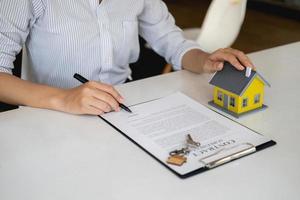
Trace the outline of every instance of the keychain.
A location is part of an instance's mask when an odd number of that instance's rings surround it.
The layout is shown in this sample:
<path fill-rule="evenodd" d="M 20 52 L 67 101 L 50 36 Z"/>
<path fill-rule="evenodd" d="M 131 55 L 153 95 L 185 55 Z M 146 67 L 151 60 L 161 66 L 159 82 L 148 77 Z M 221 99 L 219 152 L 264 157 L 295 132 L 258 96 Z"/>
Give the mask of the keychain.
<path fill-rule="evenodd" d="M 170 155 L 167 160 L 167 163 L 170 164 L 178 166 L 182 166 L 186 161 L 187 163 L 187 159 L 186 155 L 188 155 L 192 149 L 196 148 L 200 146 L 200 143 L 193 140 L 190 134 L 187 135 L 186 143 L 186 147 L 183 148 L 178 150 L 179 149 L 171 151 L 169 154 Z"/>

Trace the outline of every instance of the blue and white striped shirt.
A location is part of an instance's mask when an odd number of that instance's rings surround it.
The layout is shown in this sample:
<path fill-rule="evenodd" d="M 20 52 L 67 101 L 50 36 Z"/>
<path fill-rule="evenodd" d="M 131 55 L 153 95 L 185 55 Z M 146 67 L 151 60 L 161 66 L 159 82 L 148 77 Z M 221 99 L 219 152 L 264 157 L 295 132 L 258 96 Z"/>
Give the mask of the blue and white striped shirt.
<path fill-rule="evenodd" d="M 167 62 L 172 63 L 176 69 L 180 69 L 182 57 L 189 49 L 199 48 L 196 43 L 183 39 L 181 30 L 174 24 L 174 19 L 169 13 L 165 4 L 160 0 L 103 0 L 99 5 L 99 0 L 0 0 L 0 72 L 11 73 L 16 55 L 25 43 L 28 56 L 32 81 L 57 87 L 68 88 L 78 86 L 78 82 L 71 77 L 77 72 L 85 76 L 91 80 L 100 81 L 110 84 L 118 84 L 124 82 L 131 72 L 128 64 L 137 61 L 139 53 L 139 44 L 138 37 L 139 33 L 146 40 L 155 51 L 166 58 Z"/>

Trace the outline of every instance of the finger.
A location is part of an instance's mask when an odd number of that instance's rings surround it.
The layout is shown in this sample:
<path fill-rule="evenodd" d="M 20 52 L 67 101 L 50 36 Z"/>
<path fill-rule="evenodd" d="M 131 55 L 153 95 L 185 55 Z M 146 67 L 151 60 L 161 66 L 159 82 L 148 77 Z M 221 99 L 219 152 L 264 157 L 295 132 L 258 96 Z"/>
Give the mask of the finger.
<path fill-rule="evenodd" d="M 235 49 L 229 48 L 224 49 L 225 52 L 231 53 L 236 56 L 241 63 L 243 65 L 247 67 L 251 67 L 251 68 L 255 69 L 254 65 L 253 64 L 247 55 L 241 51 Z"/>
<path fill-rule="evenodd" d="M 214 62 L 213 66 L 214 64 L 214 70 L 217 71 L 221 71 L 223 69 L 224 63 L 225 62 Z"/>
<path fill-rule="evenodd" d="M 105 103 L 110 106 L 110 108 L 116 111 L 119 111 L 120 110 L 119 103 L 115 98 L 108 93 L 104 91 L 98 89 L 94 89 L 94 91 L 92 95 L 95 98 Z"/>
<path fill-rule="evenodd" d="M 100 115 L 104 114 L 104 111 L 100 109 L 90 105 L 86 108 L 87 113 L 85 114 L 96 115 Z"/>
<path fill-rule="evenodd" d="M 114 97 L 118 102 L 123 103 L 124 101 L 124 99 L 114 87 L 110 85 L 102 83 L 94 82 L 96 81 L 91 81 L 91 83 L 90 84 L 96 88 L 100 90 L 102 90 Z"/>
<path fill-rule="evenodd" d="M 219 50 L 215 52 L 211 55 L 211 59 L 214 61 L 226 61 L 230 62 L 233 66 L 239 70 L 243 70 L 244 69 L 244 65 L 243 67 L 240 62 L 237 58 L 236 56 L 231 53 L 226 52 L 223 50 Z"/>
<path fill-rule="evenodd" d="M 94 107 L 105 112 L 109 112 L 112 110 L 112 106 L 111 108 L 110 104 L 107 103 L 98 99 L 99 98 L 92 97 L 90 100 L 89 105 Z"/>
<path fill-rule="evenodd" d="M 210 73 L 214 73 L 223 69 L 223 62 L 215 61 L 217 62 L 211 62 L 207 63 L 207 65 L 205 67 L 205 72 Z"/>

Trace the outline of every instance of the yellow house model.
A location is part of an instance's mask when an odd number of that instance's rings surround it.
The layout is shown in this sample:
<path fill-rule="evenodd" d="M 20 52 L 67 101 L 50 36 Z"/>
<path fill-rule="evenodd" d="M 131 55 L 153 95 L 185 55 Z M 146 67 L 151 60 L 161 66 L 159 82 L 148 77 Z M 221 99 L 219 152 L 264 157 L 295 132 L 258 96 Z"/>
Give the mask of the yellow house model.
<path fill-rule="evenodd" d="M 267 107 L 263 104 L 264 94 L 264 86 L 266 85 L 271 86 L 258 72 L 247 69 L 240 71 L 236 69 L 230 64 L 226 62 L 223 69 L 215 74 L 209 83 L 215 86 L 214 90 L 213 99 L 209 104 L 230 114 L 236 117 L 238 117 L 243 114 L 248 113 L 251 111 L 262 109 Z"/>

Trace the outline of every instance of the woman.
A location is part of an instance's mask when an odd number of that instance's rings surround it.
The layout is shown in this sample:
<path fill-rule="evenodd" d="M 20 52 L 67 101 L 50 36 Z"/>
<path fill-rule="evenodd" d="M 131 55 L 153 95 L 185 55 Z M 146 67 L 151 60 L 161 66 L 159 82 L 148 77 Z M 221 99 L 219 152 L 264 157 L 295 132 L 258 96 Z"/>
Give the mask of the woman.
<path fill-rule="evenodd" d="M 173 65 L 175 70 L 185 69 L 196 73 L 213 72 L 223 69 L 223 61 L 228 61 L 235 67 L 241 71 L 245 66 L 254 67 L 244 53 L 231 48 L 221 49 L 211 54 L 201 51 L 197 44 L 182 37 L 182 32 L 176 25 L 165 4 L 160 0 L 101 0 L 75 0 L 5 0 L 0 2 L 0 100 L 6 103 L 51 109 L 70 113 L 98 115 L 112 110 L 119 111 L 119 106 L 124 100 L 120 94 L 114 89 L 113 85 L 125 82 L 131 73 L 128 64 L 137 60 L 139 53 L 138 35 L 142 36 L 156 52 L 165 57 L 167 61 Z M 25 42 L 31 67 L 31 74 L 32 80 L 26 81 L 13 76 L 11 72 L 16 54 L 20 51 Z M 91 80 L 95 80 L 82 85 L 72 78 L 74 73 L 79 73 Z"/>

